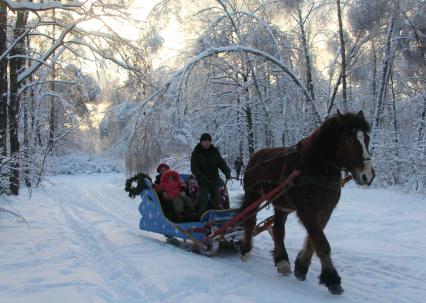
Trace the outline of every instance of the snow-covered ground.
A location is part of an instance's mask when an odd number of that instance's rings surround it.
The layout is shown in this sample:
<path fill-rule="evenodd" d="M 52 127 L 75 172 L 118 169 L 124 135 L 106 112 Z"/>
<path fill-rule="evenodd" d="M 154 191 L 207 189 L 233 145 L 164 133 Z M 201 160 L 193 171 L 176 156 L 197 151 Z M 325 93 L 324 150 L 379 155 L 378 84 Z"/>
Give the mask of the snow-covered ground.
<path fill-rule="evenodd" d="M 389 190 L 363 189 L 353 186 L 344 189 L 342 198 L 325 231 L 331 244 L 334 262 L 341 275 L 345 292 L 342 296 L 331 296 L 324 286 L 318 285 L 319 263 L 315 256 L 306 282 L 299 282 L 292 276 L 285 277 L 276 272 L 270 254 L 273 242 L 267 232 L 255 238 L 254 254 L 248 263 L 242 263 L 236 253 L 224 251 L 212 258 L 191 253 L 166 243 L 161 235 L 139 231 L 138 199 L 130 200 L 124 191 L 124 176 L 120 174 L 104 175 L 83 175 L 51 177 L 43 189 L 35 189 L 31 200 L 25 194 L 16 199 L 0 197 L 0 206 L 20 213 L 25 217 L 27 224 L 17 222 L 13 217 L 4 213 L 0 215 L 0 302 L 173 302 L 331 302 L 424 302 L 426 295 L 426 202 L 424 197 L 404 194 Z M 302 244 L 304 233 L 295 216 L 291 214 L 287 227 L 286 243 L 292 261 Z M 231 185 L 231 196 L 241 191 L 236 183 Z"/>

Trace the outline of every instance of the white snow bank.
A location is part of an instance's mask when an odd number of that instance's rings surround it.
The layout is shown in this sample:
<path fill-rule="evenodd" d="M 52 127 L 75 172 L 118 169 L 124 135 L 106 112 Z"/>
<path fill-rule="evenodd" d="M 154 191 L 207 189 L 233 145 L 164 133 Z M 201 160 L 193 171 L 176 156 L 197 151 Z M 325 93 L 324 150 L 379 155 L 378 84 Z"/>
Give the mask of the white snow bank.
<path fill-rule="evenodd" d="M 46 164 L 46 173 L 49 175 L 66 175 L 89 174 L 94 174 L 117 173 L 123 171 L 123 165 L 122 160 L 116 160 L 107 158 L 100 155 L 94 155 L 82 153 L 73 153 L 65 155 L 56 157 L 50 157 Z"/>

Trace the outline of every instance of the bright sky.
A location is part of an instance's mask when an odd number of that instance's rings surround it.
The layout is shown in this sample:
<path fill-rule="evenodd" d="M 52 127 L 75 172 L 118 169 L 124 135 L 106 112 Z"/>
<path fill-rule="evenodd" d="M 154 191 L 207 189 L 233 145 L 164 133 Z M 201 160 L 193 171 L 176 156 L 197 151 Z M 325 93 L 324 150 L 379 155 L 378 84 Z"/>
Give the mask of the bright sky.
<path fill-rule="evenodd" d="M 167 28 L 159 32 L 164 41 L 163 46 L 153 59 L 154 68 L 157 68 L 166 63 L 170 63 L 179 53 L 179 51 L 183 49 L 185 45 L 185 36 L 181 27 L 175 18 L 171 17 Z M 140 0 L 134 2 L 133 18 L 140 20 L 145 20 L 148 14 L 157 3 L 162 2 L 159 0 Z M 133 39 L 139 37 L 138 29 L 126 23 L 122 22 L 116 22 L 112 21 L 114 29 L 128 39 Z M 97 31 L 102 30 L 103 24 L 97 20 L 90 20 L 80 25 L 88 30 Z M 96 66 L 94 65 L 88 66 L 91 73 L 96 74 Z"/>

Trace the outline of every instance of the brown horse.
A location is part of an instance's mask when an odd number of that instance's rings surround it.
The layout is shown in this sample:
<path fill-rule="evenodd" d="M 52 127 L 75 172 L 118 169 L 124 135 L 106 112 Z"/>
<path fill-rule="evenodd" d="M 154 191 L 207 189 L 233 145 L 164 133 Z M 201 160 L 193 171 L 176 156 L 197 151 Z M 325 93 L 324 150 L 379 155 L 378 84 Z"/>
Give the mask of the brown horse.
<path fill-rule="evenodd" d="M 322 268 L 319 280 L 321 284 L 325 284 L 332 294 L 340 294 L 344 291 L 341 286 L 341 279 L 332 262 L 330 245 L 323 232 L 332 212 L 339 200 L 341 191 L 341 174 L 343 169 L 350 172 L 358 185 L 370 185 L 375 175 L 368 152 L 370 126 L 365 119 L 362 110 L 357 114 L 349 113 L 343 114 L 339 112 L 328 119 L 308 137 L 300 141 L 296 146 L 289 148 L 272 148 L 260 150 L 254 154 L 248 162 L 244 176 L 244 196 L 243 209 L 255 201 L 265 193 L 272 189 L 296 169 L 300 170 L 301 175 L 294 180 L 293 185 L 287 192 L 273 201 L 275 214 L 272 235 L 274 242 L 273 256 L 278 272 L 289 275 L 291 271 L 288 255 L 284 243 L 285 231 L 284 227 L 288 214 L 295 211 L 307 231 L 307 235 L 302 250 L 298 253 L 295 263 L 294 274 L 298 280 L 305 280 L 312 256 L 315 251 L 320 259 Z M 244 222 L 245 235 L 241 245 L 241 257 L 243 261 L 247 260 L 251 252 L 253 233 L 256 223 L 256 216 Z"/>

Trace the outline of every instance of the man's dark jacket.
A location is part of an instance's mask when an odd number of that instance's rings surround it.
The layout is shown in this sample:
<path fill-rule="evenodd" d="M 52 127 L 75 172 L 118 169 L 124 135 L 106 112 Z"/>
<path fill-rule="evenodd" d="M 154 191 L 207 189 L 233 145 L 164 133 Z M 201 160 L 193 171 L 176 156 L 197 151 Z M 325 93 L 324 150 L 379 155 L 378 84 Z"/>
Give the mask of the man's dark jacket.
<path fill-rule="evenodd" d="M 212 145 L 207 149 L 203 148 L 200 143 L 195 147 L 191 157 L 191 170 L 197 179 L 198 183 L 205 184 L 209 182 L 219 182 L 220 180 L 218 169 L 220 169 L 225 175 L 228 179 L 230 176 L 230 170 L 225 161 L 222 157 L 219 151 L 216 147 Z"/>

